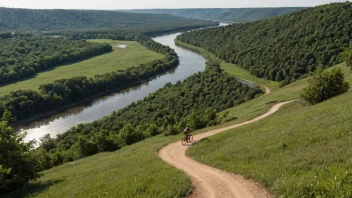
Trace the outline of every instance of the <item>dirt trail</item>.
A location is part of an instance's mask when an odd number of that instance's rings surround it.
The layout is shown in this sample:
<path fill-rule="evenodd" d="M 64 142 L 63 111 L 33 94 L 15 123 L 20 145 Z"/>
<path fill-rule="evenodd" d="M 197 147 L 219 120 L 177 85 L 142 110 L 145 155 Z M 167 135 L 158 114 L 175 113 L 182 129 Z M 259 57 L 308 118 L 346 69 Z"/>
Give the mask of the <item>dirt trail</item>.
<path fill-rule="evenodd" d="M 267 191 L 258 184 L 250 180 L 244 178 L 243 176 L 225 172 L 209 166 L 200 163 L 186 156 L 186 151 L 189 146 L 183 146 L 181 142 L 180 141 L 170 144 L 159 151 L 159 156 L 166 162 L 189 175 L 195 188 L 189 197 L 193 198 L 198 197 L 220 198 L 233 197 L 241 198 L 262 197 L 272 197 Z M 293 101 L 287 101 L 275 105 L 266 113 L 251 120 L 241 123 L 217 129 L 194 136 L 193 143 L 207 137 L 220 133 L 227 130 L 243 126 L 260 120 L 269 116 L 279 110 L 284 105 Z M 270 93 L 270 89 L 266 87 L 266 94 Z"/>

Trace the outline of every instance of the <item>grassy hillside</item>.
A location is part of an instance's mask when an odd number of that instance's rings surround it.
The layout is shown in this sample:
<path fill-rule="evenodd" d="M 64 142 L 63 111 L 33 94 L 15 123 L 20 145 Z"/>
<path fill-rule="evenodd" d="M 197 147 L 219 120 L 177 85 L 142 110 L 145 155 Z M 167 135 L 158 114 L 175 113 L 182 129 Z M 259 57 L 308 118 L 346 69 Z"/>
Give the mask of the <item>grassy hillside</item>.
<path fill-rule="evenodd" d="M 342 53 L 349 45 L 352 39 L 352 3 L 347 2 L 343 3 L 335 3 L 297 11 L 283 16 L 251 23 L 239 24 L 233 24 L 229 26 L 217 28 L 211 28 L 185 33 L 178 37 L 180 41 L 203 48 L 213 53 L 218 57 L 232 63 L 237 64 L 241 67 L 249 71 L 254 75 L 258 77 L 280 82 L 284 85 L 305 77 L 319 67 L 328 67 L 343 62 Z"/>
<path fill-rule="evenodd" d="M 272 116 L 256 123 L 232 130 L 212 137 L 189 149 L 187 154 L 198 161 L 231 172 L 242 174 L 263 184 L 275 194 L 287 197 L 351 197 L 352 153 L 350 146 L 352 128 L 350 124 L 351 116 L 351 103 L 352 90 L 344 94 L 315 106 L 303 107 L 298 101 L 288 105 Z M 230 110 L 235 115 L 241 115 L 245 106 L 252 108 L 251 105 L 273 100 L 279 101 L 297 97 L 301 88 L 306 86 L 306 79 L 292 84 L 261 98 Z M 352 74 L 344 64 L 336 66 L 343 69 L 348 82 L 352 83 Z"/>
<path fill-rule="evenodd" d="M 281 8 L 227 8 L 193 9 L 150 9 L 132 10 L 128 10 L 125 12 L 142 13 L 150 13 L 157 14 L 166 13 L 181 17 L 187 18 L 202 19 L 206 19 L 223 21 L 244 22 L 250 22 L 269 18 L 279 16 L 293 12 L 304 8 L 300 7 L 285 7 Z"/>
<path fill-rule="evenodd" d="M 323 163 L 322 159 L 328 160 L 331 154 L 335 156 L 328 161 L 339 162 L 347 162 L 341 157 L 350 157 L 348 153 L 349 146 L 345 144 L 336 151 L 340 151 L 344 148 L 345 153 L 339 157 L 333 154 L 331 144 L 340 142 L 333 140 L 327 145 L 327 136 L 331 134 L 321 131 L 322 127 L 316 125 L 320 118 L 330 118 L 322 113 L 338 115 L 336 119 L 343 115 L 348 116 L 340 110 L 350 104 L 342 105 L 338 102 L 343 102 L 350 97 L 351 91 L 346 94 L 326 102 L 316 107 L 302 108 L 298 102 L 287 106 L 274 115 L 257 123 L 209 138 L 210 142 L 205 141 L 198 145 L 191 148 L 188 153 L 197 160 L 231 171 L 249 176 L 269 187 L 270 181 L 280 176 L 277 183 L 289 181 L 284 187 L 288 188 L 293 186 L 292 191 L 300 189 L 296 186 L 307 184 L 300 178 L 298 183 L 292 184 L 292 179 L 298 178 L 297 173 L 308 173 L 307 177 L 311 179 L 309 164 L 313 162 Z M 6 197 L 19 197 L 23 196 L 34 197 L 95 197 L 100 196 L 145 197 L 181 197 L 190 190 L 190 181 L 181 173 L 165 163 L 156 156 L 155 152 L 165 144 L 179 140 L 181 136 L 173 136 L 165 137 L 161 135 L 143 141 L 124 148 L 118 151 L 109 153 L 103 153 L 56 167 L 44 172 L 42 177 L 37 181 L 32 183 L 27 187 L 7 195 Z M 302 88 L 306 86 L 306 80 L 302 80 L 277 90 L 270 94 L 241 105 L 229 111 L 240 118 L 230 124 L 232 124 L 248 120 L 264 112 L 277 101 L 296 99 Z M 320 180 L 328 178 L 334 173 L 339 173 L 341 169 L 331 169 L 325 174 L 318 175 Z M 352 75 L 343 64 L 338 66 L 343 69 L 349 81 L 352 82 Z M 333 130 L 338 126 L 333 123 L 334 117 L 327 124 L 324 128 Z M 309 136 L 315 127 L 321 129 L 315 132 L 313 137 Z M 314 115 L 321 106 L 330 108 L 323 108 L 323 112 L 319 111 L 319 115 Z M 197 134 L 220 126 L 199 130 Z M 324 166 L 320 165 L 313 168 L 316 170 L 322 170 Z M 321 148 L 316 151 L 309 146 L 317 146 Z M 295 173 L 290 172 L 300 168 L 305 168 Z M 281 190 L 275 192 L 279 194 L 284 194 L 281 185 Z M 299 134 L 296 139 L 295 135 L 297 126 Z M 296 142 L 305 143 L 298 147 Z M 289 146 L 283 151 L 284 144 Z M 335 180 L 329 180 L 333 186 Z M 238 160 L 232 159 L 238 155 Z M 307 121 L 301 120 L 304 116 Z M 345 143 L 350 140 L 346 137 Z M 310 126 L 310 130 L 304 130 Z M 244 155 L 248 151 L 250 155 Z M 300 120 L 304 122 L 295 123 Z M 289 124 L 294 121 L 294 125 Z M 276 173 L 277 168 L 280 172 Z M 313 113 L 309 113 L 313 109 Z"/>
<path fill-rule="evenodd" d="M 147 27 L 155 26 L 153 27 L 173 26 L 205 25 L 211 24 L 211 22 L 201 20 L 187 19 L 167 14 L 145 14 L 127 13 L 115 11 L 80 10 L 44 10 L 24 9 L 0 8 L 0 30 L 35 30 L 42 31 L 72 29 L 95 29 L 106 28 L 111 29 L 124 28 Z"/>
<path fill-rule="evenodd" d="M 162 135 L 124 148 L 118 151 L 109 153 L 103 153 L 77 161 L 68 163 L 58 167 L 53 168 L 42 173 L 45 174 L 37 181 L 22 189 L 7 195 L 3 198 L 34 197 L 50 197 L 54 198 L 71 197 L 142 197 L 183 197 L 190 191 L 191 183 L 184 174 L 160 160 L 156 154 L 157 149 L 168 143 L 181 139 L 181 136 L 173 136 L 165 137 Z"/>
<path fill-rule="evenodd" d="M 338 186 L 338 181 L 344 177 L 349 181 L 342 169 L 349 171 L 348 163 L 351 157 L 348 141 L 349 121 L 349 104 L 348 100 L 351 96 L 351 91 L 346 94 L 333 99 L 314 107 L 302 108 L 298 101 L 285 107 L 276 114 L 255 124 L 240 128 L 209 138 L 209 144 L 205 141 L 198 145 L 191 148 L 188 153 L 196 159 L 226 170 L 244 174 L 264 184 L 277 194 L 289 194 L 295 197 L 303 197 L 293 193 L 303 192 L 307 195 L 314 191 L 313 187 L 317 187 L 319 181 L 329 187 Z M 160 135 L 123 148 L 117 152 L 103 153 L 59 166 L 44 172 L 41 178 L 27 187 L 6 196 L 7 197 L 20 197 L 25 195 L 29 197 L 95 197 L 99 196 L 150 197 L 182 197 L 190 188 L 190 182 L 183 174 L 160 160 L 155 153 L 157 149 L 168 143 L 181 139 L 181 136 L 173 136 L 165 137 Z M 301 80 L 279 89 L 275 89 L 272 93 L 256 99 L 228 110 L 233 115 L 239 118 L 229 123 L 221 124 L 223 126 L 248 120 L 266 111 L 275 103 L 280 101 L 296 99 L 299 93 L 307 84 L 307 80 Z M 343 64 L 336 66 L 342 68 L 348 81 L 352 83 L 352 75 L 348 68 Z M 197 133 L 220 127 L 216 126 L 211 128 L 204 129 L 196 132 Z M 341 166 L 334 169 L 332 164 Z M 330 176 L 337 174 L 336 179 Z M 309 187 L 305 184 L 315 184 Z"/>
<path fill-rule="evenodd" d="M 162 55 L 147 49 L 139 43 L 134 41 L 120 41 L 106 40 L 103 39 L 99 40 L 89 40 L 92 42 L 103 43 L 107 43 L 113 46 L 113 52 L 102 55 L 79 62 L 58 67 L 38 74 L 33 78 L 26 80 L 10 84 L 9 85 L 0 87 L 0 96 L 6 95 L 12 91 L 19 90 L 19 89 L 26 90 L 37 90 L 40 85 L 50 83 L 55 80 L 74 77 L 75 76 L 81 76 L 94 77 L 95 75 L 108 73 L 114 71 L 121 69 L 122 70 L 133 66 L 137 66 L 143 63 L 150 62 L 157 59 L 161 59 L 165 56 Z M 123 44 L 128 46 L 125 48 L 120 48 L 116 46 L 119 44 Z"/>

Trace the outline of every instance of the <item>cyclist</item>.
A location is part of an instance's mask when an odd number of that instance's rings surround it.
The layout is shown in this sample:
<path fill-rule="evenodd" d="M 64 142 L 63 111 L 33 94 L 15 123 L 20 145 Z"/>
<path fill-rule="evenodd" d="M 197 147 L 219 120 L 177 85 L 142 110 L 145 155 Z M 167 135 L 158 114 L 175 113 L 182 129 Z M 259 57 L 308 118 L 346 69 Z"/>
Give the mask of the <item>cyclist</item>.
<path fill-rule="evenodd" d="M 186 127 L 184 130 L 184 133 L 187 140 L 188 140 L 189 137 L 191 132 L 190 128 L 187 126 Z"/>

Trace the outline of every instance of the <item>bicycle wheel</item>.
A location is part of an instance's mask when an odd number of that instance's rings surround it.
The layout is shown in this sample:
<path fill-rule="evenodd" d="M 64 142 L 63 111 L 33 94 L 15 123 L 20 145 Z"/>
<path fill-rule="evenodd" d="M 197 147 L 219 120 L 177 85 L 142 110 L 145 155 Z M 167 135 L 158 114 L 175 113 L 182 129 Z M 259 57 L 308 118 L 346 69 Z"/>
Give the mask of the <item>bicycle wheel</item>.
<path fill-rule="evenodd" d="M 184 139 L 183 137 L 181 141 L 183 146 L 184 145 L 187 143 L 187 139 L 184 137 Z"/>
<path fill-rule="evenodd" d="M 193 140 L 193 135 L 190 135 L 188 139 L 188 143 L 191 143 Z"/>

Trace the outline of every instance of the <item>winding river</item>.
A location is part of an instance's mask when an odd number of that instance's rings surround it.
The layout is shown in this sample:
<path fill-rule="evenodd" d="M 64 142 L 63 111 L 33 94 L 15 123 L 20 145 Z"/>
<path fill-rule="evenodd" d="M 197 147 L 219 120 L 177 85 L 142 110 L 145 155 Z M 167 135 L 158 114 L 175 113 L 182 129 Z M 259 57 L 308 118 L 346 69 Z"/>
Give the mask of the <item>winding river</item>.
<path fill-rule="evenodd" d="M 154 92 L 163 87 L 167 82 L 175 83 L 183 80 L 193 74 L 204 70 L 205 68 L 206 59 L 200 55 L 196 53 L 177 46 L 175 45 L 174 40 L 180 33 L 175 33 L 153 38 L 156 42 L 169 46 L 175 50 L 179 57 L 180 65 L 176 68 L 162 75 L 142 84 L 106 96 L 92 101 L 90 103 L 67 110 L 63 112 L 41 120 L 25 125 L 21 125 L 17 127 L 17 131 L 26 131 L 27 135 L 24 141 L 29 141 L 35 139 L 37 140 L 46 134 L 50 134 L 53 137 L 66 131 L 72 127 L 80 124 L 94 121 L 109 115 L 114 111 L 118 110 L 127 106 L 132 103 L 142 99 L 149 94 Z M 222 26 L 227 24 L 222 23 Z"/>

